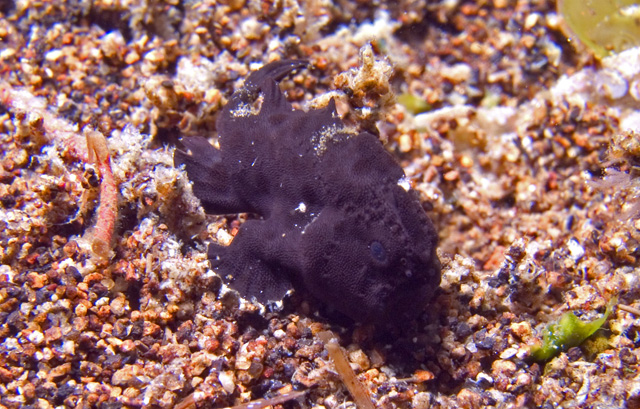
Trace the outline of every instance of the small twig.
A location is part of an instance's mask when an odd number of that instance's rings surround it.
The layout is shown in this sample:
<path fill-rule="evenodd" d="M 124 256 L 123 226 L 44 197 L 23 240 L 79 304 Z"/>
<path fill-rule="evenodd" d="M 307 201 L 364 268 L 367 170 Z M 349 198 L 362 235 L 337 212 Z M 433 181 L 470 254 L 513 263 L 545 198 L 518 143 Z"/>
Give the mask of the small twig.
<path fill-rule="evenodd" d="M 103 260 L 109 258 L 115 225 L 118 215 L 118 203 L 117 188 L 111 167 L 110 160 L 110 156 L 107 145 L 106 139 L 102 133 L 91 129 L 86 129 L 86 135 L 88 154 L 88 159 L 94 163 L 101 177 L 100 192 L 100 205 L 98 209 L 98 214 L 93 234 L 92 249 L 94 253 Z"/>
<path fill-rule="evenodd" d="M 323 341 L 330 357 L 333 361 L 336 370 L 352 396 L 356 404 L 359 409 L 375 409 L 369 392 L 366 388 L 358 379 L 355 373 L 349 363 L 345 353 L 339 345 L 334 334 L 330 331 L 323 331 L 318 334 L 319 338 Z"/>
<path fill-rule="evenodd" d="M 109 257 L 115 225 L 118 216 L 117 189 L 110 162 L 110 156 L 105 137 L 99 132 L 89 128 L 85 129 L 85 138 L 78 132 L 76 126 L 64 119 L 57 116 L 49 110 L 45 99 L 34 95 L 24 88 L 16 88 L 5 82 L 0 82 L 0 104 L 20 113 L 34 116 L 34 121 L 45 133 L 46 142 L 58 144 L 63 150 L 67 150 L 71 157 L 86 163 L 94 163 L 102 180 L 100 186 L 100 203 L 97 220 L 93 230 L 92 249 L 93 253 L 103 260 Z"/>
<path fill-rule="evenodd" d="M 286 393 L 270 398 L 264 399 L 260 399 L 228 408 L 224 409 L 261 409 L 265 407 L 280 404 L 297 398 L 304 395 L 307 391 L 294 391 Z"/>
<path fill-rule="evenodd" d="M 277 405 L 300 397 L 304 395 L 307 391 L 292 391 L 270 398 L 259 399 L 231 407 L 227 407 L 222 409 L 261 409 L 265 407 Z M 195 407 L 196 403 L 195 392 L 186 397 L 173 408 L 176 409 L 186 409 Z"/>
<path fill-rule="evenodd" d="M 640 309 L 639 309 L 622 304 L 618 304 L 617 307 L 622 310 L 628 312 L 637 316 L 640 316 Z"/>

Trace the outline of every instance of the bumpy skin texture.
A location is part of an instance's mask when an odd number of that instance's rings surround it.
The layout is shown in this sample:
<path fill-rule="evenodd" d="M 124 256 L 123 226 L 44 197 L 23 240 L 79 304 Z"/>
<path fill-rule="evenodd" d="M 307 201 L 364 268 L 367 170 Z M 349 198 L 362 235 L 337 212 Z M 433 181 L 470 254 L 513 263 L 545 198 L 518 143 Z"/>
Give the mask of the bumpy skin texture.
<path fill-rule="evenodd" d="M 280 300 L 293 286 L 302 286 L 321 301 L 357 321 L 378 323 L 409 319 L 420 313 L 440 282 L 440 263 L 436 255 L 437 235 L 414 192 L 405 190 L 398 183 L 404 176 L 404 172 L 373 134 L 353 132 L 345 127 L 336 113 L 333 100 L 326 108 L 307 112 L 292 109 L 276 82 L 293 70 L 306 66 L 305 62 L 288 60 L 271 63 L 248 76 L 244 87 L 233 95 L 218 119 L 220 149 L 213 148 L 204 138 L 194 137 L 182 141 L 188 151 L 176 150 L 175 165 L 184 165 L 196 195 L 209 214 L 256 213 L 262 219 L 244 222 L 229 247 L 209 244 L 208 253 L 212 265 L 229 285 L 245 296 L 263 302 Z"/>

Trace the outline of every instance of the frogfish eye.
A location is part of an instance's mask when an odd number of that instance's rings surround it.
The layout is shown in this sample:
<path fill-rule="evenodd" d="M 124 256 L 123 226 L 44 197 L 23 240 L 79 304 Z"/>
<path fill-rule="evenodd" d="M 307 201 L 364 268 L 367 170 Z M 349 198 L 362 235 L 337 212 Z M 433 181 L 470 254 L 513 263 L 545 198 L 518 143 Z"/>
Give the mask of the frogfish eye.
<path fill-rule="evenodd" d="M 386 261 L 386 251 L 384 247 L 381 243 L 377 241 L 373 241 L 369 246 L 372 257 L 376 260 L 380 262 L 382 262 Z"/>

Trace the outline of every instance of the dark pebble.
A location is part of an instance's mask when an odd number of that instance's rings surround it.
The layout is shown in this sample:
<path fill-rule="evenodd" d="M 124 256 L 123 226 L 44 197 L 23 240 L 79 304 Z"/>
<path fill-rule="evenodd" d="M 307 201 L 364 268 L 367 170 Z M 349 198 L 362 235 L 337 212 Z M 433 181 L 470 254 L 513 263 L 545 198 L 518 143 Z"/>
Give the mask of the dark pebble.
<path fill-rule="evenodd" d="M 65 383 L 59 387 L 55 393 L 54 398 L 54 402 L 58 405 L 62 405 L 67 397 L 73 394 L 76 390 L 76 386 L 74 385 L 70 385 L 69 383 Z"/>

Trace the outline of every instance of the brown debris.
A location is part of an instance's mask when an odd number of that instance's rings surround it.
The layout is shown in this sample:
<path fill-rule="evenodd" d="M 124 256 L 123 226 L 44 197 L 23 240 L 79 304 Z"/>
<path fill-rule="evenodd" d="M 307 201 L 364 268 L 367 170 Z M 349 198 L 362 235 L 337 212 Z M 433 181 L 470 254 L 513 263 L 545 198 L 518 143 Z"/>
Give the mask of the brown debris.
<path fill-rule="evenodd" d="M 323 342 L 334 364 L 336 370 L 355 401 L 358 408 L 363 409 L 375 409 L 369 393 L 364 385 L 359 381 L 350 365 L 345 353 L 339 345 L 334 334 L 329 331 L 323 331 L 317 335 Z"/>
<path fill-rule="evenodd" d="M 115 226 L 118 216 L 118 199 L 117 186 L 111 168 L 111 161 L 105 137 L 98 131 L 86 128 L 85 133 L 87 142 L 88 160 L 96 165 L 98 171 L 101 178 L 100 187 L 100 205 L 98 209 L 98 213 L 97 220 L 92 233 L 92 249 L 94 253 L 103 260 L 107 260 L 111 251 Z"/>

